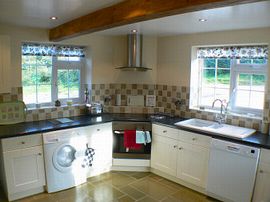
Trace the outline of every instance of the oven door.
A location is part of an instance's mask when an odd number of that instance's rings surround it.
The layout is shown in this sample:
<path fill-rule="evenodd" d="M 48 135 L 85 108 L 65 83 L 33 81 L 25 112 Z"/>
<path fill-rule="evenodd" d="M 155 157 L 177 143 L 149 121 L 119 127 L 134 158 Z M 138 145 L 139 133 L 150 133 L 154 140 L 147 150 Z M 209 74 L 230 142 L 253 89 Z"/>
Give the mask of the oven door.
<path fill-rule="evenodd" d="M 124 147 L 124 131 L 115 130 L 114 132 L 113 130 L 113 158 L 134 159 L 150 159 L 151 149 L 151 143 L 147 143 L 146 145 L 142 144 L 142 147 L 139 149 L 128 149 Z M 150 130 L 150 135 L 152 140 L 152 135 Z"/>

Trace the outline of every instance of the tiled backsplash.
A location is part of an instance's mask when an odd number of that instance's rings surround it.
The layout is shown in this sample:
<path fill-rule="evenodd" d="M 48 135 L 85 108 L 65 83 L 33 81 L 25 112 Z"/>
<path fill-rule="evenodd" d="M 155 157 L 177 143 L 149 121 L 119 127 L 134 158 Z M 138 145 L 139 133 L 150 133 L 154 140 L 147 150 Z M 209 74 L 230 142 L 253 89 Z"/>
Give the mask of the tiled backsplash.
<path fill-rule="evenodd" d="M 66 117 L 77 116 L 82 115 L 86 113 L 85 109 L 85 105 L 75 105 L 73 106 L 67 106 L 55 107 L 36 109 L 31 109 L 27 110 L 26 119 L 27 123 L 29 121 L 34 121 L 50 119 Z"/>
<path fill-rule="evenodd" d="M 152 84 L 92 84 L 91 96 L 92 102 L 100 102 L 104 104 L 104 111 L 112 113 L 153 113 L 164 112 L 173 115 L 177 115 L 186 118 L 200 118 L 210 120 L 214 120 L 215 113 L 193 110 L 189 110 L 189 87 L 185 86 L 156 85 Z M 32 121 L 74 116 L 86 114 L 85 105 L 69 106 L 68 106 L 27 110 L 26 121 Z M 157 107 L 137 107 L 127 106 L 127 95 L 156 95 Z M 259 130 L 261 126 L 261 120 L 236 116 L 228 115 L 227 122 L 229 124 L 252 128 Z M 9 101 L 22 100 L 22 87 L 12 88 L 11 93 L 0 94 L 0 102 L 5 102 Z M 265 118 L 269 119 L 269 101 L 266 100 L 264 114 Z M 115 106 L 116 94 L 121 94 L 121 106 Z M 110 98 L 108 102 L 104 102 L 105 98 Z M 178 100 L 180 104 L 179 106 L 174 103 Z"/>
<path fill-rule="evenodd" d="M 215 113 L 203 111 L 193 110 L 189 110 L 189 103 L 190 91 L 189 87 L 185 86 L 156 85 L 150 84 L 93 84 L 92 89 L 92 101 L 99 102 L 104 103 L 105 109 L 109 112 L 122 113 L 128 113 L 132 112 L 131 107 L 126 106 L 127 104 L 127 95 L 157 95 L 157 106 L 154 110 L 148 109 L 148 113 L 156 112 L 159 110 L 161 113 L 164 108 L 164 112 L 173 115 L 177 115 L 186 118 L 198 118 L 210 120 L 214 120 Z M 227 115 L 227 123 L 230 124 L 244 127 L 253 128 L 260 131 L 261 124 L 261 120 L 230 115 Z M 115 106 L 115 94 L 121 94 L 121 102 L 123 106 Z M 106 97 L 110 97 L 111 101 L 107 103 L 103 102 Z M 267 103 L 264 111 L 269 111 L 269 106 L 267 109 Z M 180 105 L 175 104 L 176 101 L 179 101 Z M 143 110 L 146 112 L 146 109 Z"/>

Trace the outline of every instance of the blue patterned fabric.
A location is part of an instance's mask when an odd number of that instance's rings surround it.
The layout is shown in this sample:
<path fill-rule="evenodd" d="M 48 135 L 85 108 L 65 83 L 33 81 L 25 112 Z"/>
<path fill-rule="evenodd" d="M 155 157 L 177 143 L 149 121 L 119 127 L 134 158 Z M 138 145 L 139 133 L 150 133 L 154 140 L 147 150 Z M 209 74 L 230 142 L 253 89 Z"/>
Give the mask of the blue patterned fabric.
<path fill-rule="evenodd" d="M 264 45 L 266 46 L 235 46 L 231 47 L 227 46 L 223 47 L 206 47 L 198 48 L 197 54 L 197 58 L 222 58 L 241 59 L 268 59 L 268 46 Z"/>
<path fill-rule="evenodd" d="M 39 44 L 29 43 L 25 43 L 23 44 L 22 45 L 22 53 L 23 55 L 42 56 L 59 56 L 78 57 L 85 57 L 84 47 L 72 46 L 67 46 L 48 44 Z"/>

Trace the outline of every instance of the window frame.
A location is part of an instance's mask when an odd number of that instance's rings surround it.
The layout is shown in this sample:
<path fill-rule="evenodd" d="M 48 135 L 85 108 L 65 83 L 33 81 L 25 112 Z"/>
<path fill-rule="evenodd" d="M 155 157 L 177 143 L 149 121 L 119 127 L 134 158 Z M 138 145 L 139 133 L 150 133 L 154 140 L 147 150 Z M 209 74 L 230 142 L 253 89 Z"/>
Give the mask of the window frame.
<path fill-rule="evenodd" d="M 85 59 L 82 57 L 80 57 L 80 61 L 58 60 L 58 56 L 53 56 L 53 63 L 52 61 L 53 67 L 52 71 L 53 69 L 52 77 L 53 75 L 52 82 L 52 100 L 58 100 L 63 104 L 65 105 L 67 102 L 67 100 L 71 100 L 76 104 L 81 103 L 83 99 L 83 92 L 82 92 L 84 80 L 82 75 L 84 75 Z M 80 78 L 79 93 L 79 97 L 77 98 L 66 98 L 62 99 L 58 98 L 58 70 L 80 70 Z"/>
<path fill-rule="evenodd" d="M 56 58 L 60 56 L 49 56 L 52 57 L 52 67 L 51 77 L 52 75 L 51 82 L 51 102 L 33 103 L 26 104 L 27 107 L 32 108 L 36 108 L 54 106 L 54 102 L 57 100 L 60 100 L 62 105 L 66 105 L 67 101 L 67 100 L 71 100 L 76 104 L 82 103 L 83 99 L 83 91 L 82 93 L 83 85 L 84 81 L 85 83 L 85 79 L 83 76 L 85 73 L 85 58 L 83 57 L 78 57 L 81 59 L 78 61 L 68 61 L 70 60 L 65 61 L 61 61 Z M 76 69 L 80 70 L 80 77 L 79 92 L 79 96 L 78 98 L 74 98 L 58 99 L 57 77 L 57 73 L 59 69 Z M 25 56 L 31 56 L 38 57 L 38 55 L 23 55 L 22 53 L 22 57 Z M 36 71 L 38 67 L 37 62 L 36 61 L 35 63 Z M 37 89 L 35 92 L 35 96 L 37 97 Z M 34 85 L 37 86 L 37 83 Z M 64 57 L 68 57 L 70 56 L 66 56 Z M 22 87 L 24 87 L 23 84 Z M 29 65 L 31 64 L 26 64 Z M 37 70 L 36 73 L 37 75 Z"/>
<path fill-rule="evenodd" d="M 220 110 L 220 107 L 218 107 L 215 105 L 213 109 L 212 106 L 208 105 L 201 105 L 202 96 L 202 92 L 203 84 L 202 86 L 203 80 L 203 70 L 205 69 L 204 66 L 204 59 L 201 59 L 197 58 L 199 67 L 198 69 L 199 71 L 199 84 L 200 84 L 198 88 L 199 93 L 198 94 L 197 102 L 197 106 L 199 106 L 199 108 L 208 109 L 216 110 Z M 223 59 L 221 58 L 214 58 L 215 60 L 215 80 L 217 77 L 218 63 L 218 59 Z M 230 70 L 230 81 L 231 79 L 231 72 L 232 60 L 230 60 L 230 67 L 229 69 L 223 68 L 222 69 L 226 70 Z M 231 85 L 231 84 L 229 84 L 229 97 L 230 99 Z M 216 86 L 212 88 L 216 89 Z M 223 88 L 219 88 L 217 89 L 221 89 Z M 213 101 L 216 99 L 217 99 L 216 97 Z M 214 95 L 215 97 L 215 94 Z"/>
<path fill-rule="evenodd" d="M 233 96 L 234 92 L 235 87 L 236 89 L 238 75 L 242 73 L 251 74 L 258 74 L 265 75 L 265 86 L 264 97 L 266 96 L 266 92 L 268 80 L 268 59 L 266 59 L 266 63 L 264 64 L 239 64 L 237 63 L 238 59 L 230 59 L 230 76 L 229 93 L 229 97 L 230 105 L 231 108 L 230 111 L 237 114 L 252 114 L 256 116 L 262 116 L 263 110 L 264 109 L 258 109 L 243 107 L 236 107 L 236 96 Z M 197 62 L 196 62 L 192 65 L 198 65 L 197 69 L 198 71 L 198 86 L 197 101 L 194 101 L 197 103 L 197 107 L 202 110 L 220 111 L 220 107 L 216 107 L 212 108 L 212 106 L 208 105 L 201 105 L 202 94 L 203 84 L 202 86 L 203 74 L 204 66 L 203 61 L 204 63 L 203 58 L 198 58 L 196 57 Z M 215 60 L 215 70 L 217 71 L 218 59 L 222 59 L 220 58 L 214 58 Z M 191 100 L 190 101 L 190 107 L 191 109 L 195 107 L 196 108 L 193 103 L 195 102 Z M 261 67 L 259 68 L 255 68 L 259 66 Z M 217 72 L 214 73 L 217 75 Z M 192 83 L 192 78 L 191 81 Z"/>
<path fill-rule="evenodd" d="M 236 89 L 237 85 L 237 81 L 239 73 L 240 74 L 256 74 L 265 75 L 265 82 L 264 99 L 265 101 L 266 92 L 265 92 L 268 79 L 268 72 L 267 70 L 268 60 L 265 61 L 267 61 L 266 64 L 253 64 L 255 63 L 249 64 L 245 64 L 237 63 L 239 59 L 230 60 L 232 61 L 231 72 L 232 70 L 231 79 L 231 86 L 230 93 L 231 105 L 231 110 L 236 113 L 243 113 L 243 111 L 246 111 L 248 113 L 258 115 L 262 115 L 264 107 L 263 105 L 263 109 L 258 109 L 243 107 L 236 106 L 236 96 L 234 96 L 234 89 Z"/>

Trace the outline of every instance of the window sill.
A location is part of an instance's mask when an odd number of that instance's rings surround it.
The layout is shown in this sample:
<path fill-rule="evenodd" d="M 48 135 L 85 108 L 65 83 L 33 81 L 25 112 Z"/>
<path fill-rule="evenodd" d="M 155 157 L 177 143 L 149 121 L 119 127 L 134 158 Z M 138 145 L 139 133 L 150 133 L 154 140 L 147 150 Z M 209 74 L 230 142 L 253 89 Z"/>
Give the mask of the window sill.
<path fill-rule="evenodd" d="M 230 112 L 230 110 L 227 114 L 227 116 L 232 116 L 244 118 L 248 118 L 258 120 L 263 120 L 263 117 L 259 115 L 247 113 L 247 114 L 242 113 Z M 201 109 L 197 107 L 190 107 L 190 110 L 194 110 L 202 112 L 209 112 L 215 114 L 220 113 L 220 111 L 219 110 L 209 109 Z"/>
<path fill-rule="evenodd" d="M 74 104 L 70 105 L 62 105 L 57 107 L 53 105 L 46 106 L 36 107 L 27 107 L 27 110 L 33 110 L 48 109 L 59 108 L 70 107 L 83 106 L 86 104 Z"/>

